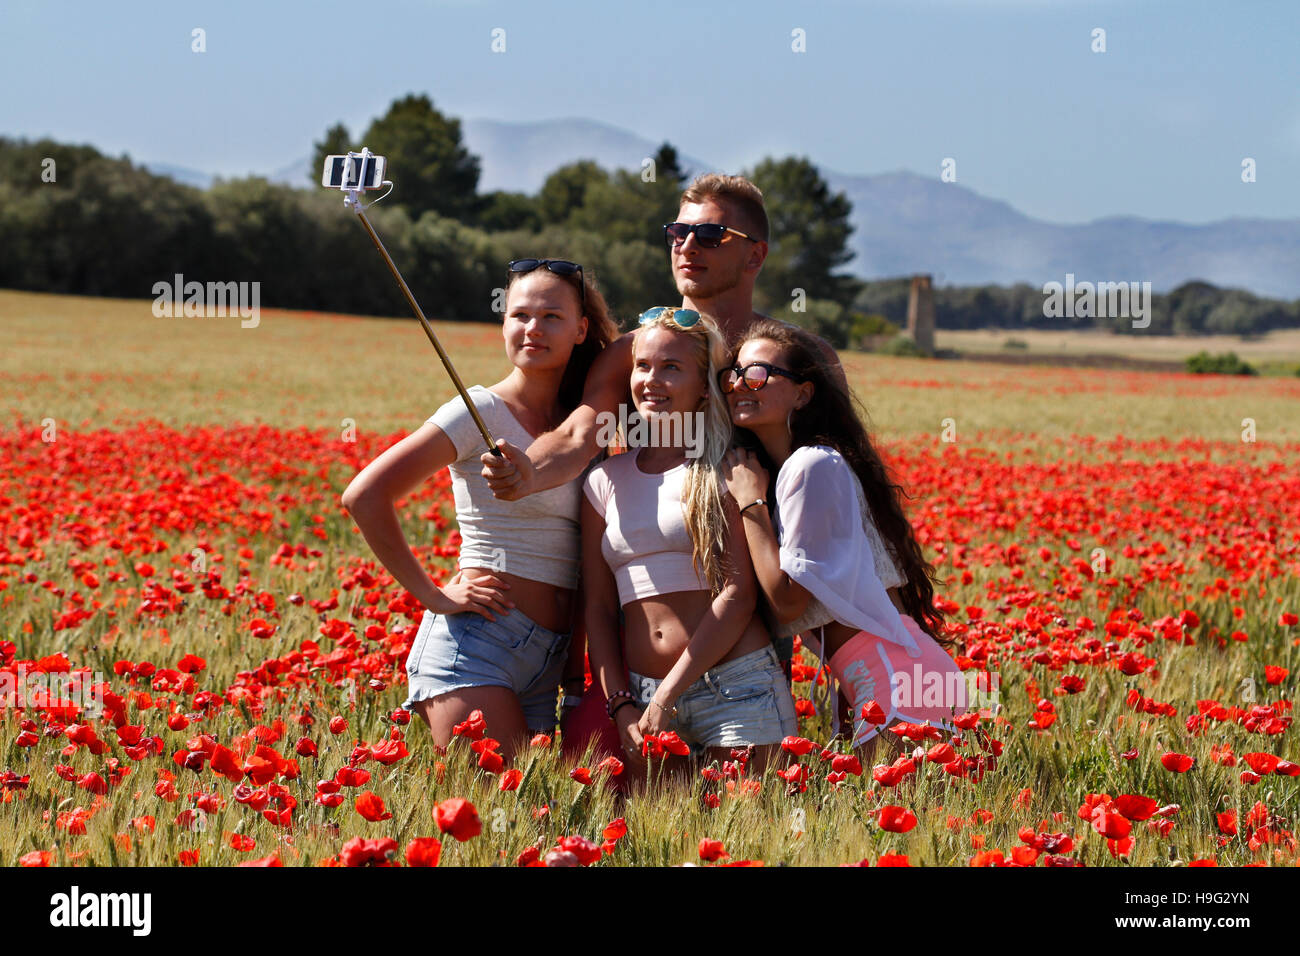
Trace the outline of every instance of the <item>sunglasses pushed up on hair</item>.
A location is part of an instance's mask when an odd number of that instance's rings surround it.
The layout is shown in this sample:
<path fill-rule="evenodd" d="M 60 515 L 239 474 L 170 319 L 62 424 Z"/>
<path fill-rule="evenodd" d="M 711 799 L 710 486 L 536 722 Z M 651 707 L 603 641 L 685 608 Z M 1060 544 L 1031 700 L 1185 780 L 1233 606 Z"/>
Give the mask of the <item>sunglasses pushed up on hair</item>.
<path fill-rule="evenodd" d="M 696 325 L 701 317 L 699 312 L 690 309 L 660 306 L 651 308 L 643 312 L 639 317 L 638 324 L 643 326 L 666 314 L 669 319 L 680 328 L 688 329 Z"/>
<path fill-rule="evenodd" d="M 510 261 L 507 268 L 510 273 L 526 274 L 544 266 L 552 273 L 563 277 L 578 276 L 578 286 L 580 293 L 581 304 L 585 310 L 585 280 L 582 265 L 566 260 L 525 258 Z"/>

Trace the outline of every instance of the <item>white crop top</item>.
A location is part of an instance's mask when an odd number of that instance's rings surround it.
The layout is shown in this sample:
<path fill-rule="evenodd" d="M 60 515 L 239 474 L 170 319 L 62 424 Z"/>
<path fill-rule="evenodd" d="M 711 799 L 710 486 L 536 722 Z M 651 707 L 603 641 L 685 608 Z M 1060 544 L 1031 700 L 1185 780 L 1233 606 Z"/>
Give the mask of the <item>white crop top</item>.
<path fill-rule="evenodd" d="M 614 576 L 621 606 L 649 596 L 688 590 L 709 590 L 709 586 L 694 568 L 692 540 L 684 520 L 682 494 L 688 466 L 686 462 L 661 474 L 646 474 L 637 465 L 638 449 L 609 457 L 590 468 L 582 488 L 596 512 L 606 520 L 601 552 Z"/>
<path fill-rule="evenodd" d="M 462 540 L 458 567 L 482 567 L 569 589 L 577 587 L 580 564 L 580 479 L 512 501 L 496 498 L 482 476 L 480 458 L 488 446 L 459 395 L 440 407 L 427 421 L 440 426 L 455 446 L 458 458 L 450 465 L 456 514 Z M 476 384 L 466 389 L 494 438 L 504 438 L 516 447 L 527 448 L 534 440 L 497 394 Z"/>

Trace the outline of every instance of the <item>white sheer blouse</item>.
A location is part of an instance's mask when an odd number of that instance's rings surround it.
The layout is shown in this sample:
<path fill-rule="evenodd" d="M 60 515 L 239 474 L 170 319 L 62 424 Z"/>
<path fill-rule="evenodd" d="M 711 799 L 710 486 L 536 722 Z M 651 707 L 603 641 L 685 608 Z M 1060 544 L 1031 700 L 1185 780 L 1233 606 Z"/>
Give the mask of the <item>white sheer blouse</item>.
<path fill-rule="evenodd" d="M 843 457 L 831 447 L 817 445 L 797 448 L 782 466 L 777 478 L 774 520 L 780 543 L 780 567 L 796 582 L 812 593 L 808 606 L 799 619 L 779 628 L 779 636 L 808 632 L 833 620 L 867 631 L 905 647 L 914 655 L 920 651 L 916 641 L 903 625 L 898 612 L 885 590 L 904 583 L 893 557 L 876 528 L 858 478 Z"/>

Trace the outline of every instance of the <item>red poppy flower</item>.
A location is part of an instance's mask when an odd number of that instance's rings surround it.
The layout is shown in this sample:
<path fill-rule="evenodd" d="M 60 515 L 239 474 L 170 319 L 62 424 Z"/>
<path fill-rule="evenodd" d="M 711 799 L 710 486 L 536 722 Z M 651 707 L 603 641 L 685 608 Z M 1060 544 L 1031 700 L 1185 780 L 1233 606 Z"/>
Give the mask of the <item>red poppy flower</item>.
<path fill-rule="evenodd" d="M 344 844 L 338 856 L 345 866 L 354 867 L 386 864 L 392 855 L 396 853 L 398 846 L 395 840 L 388 838 L 367 839 L 355 837 Z"/>
<path fill-rule="evenodd" d="M 618 758 L 612 755 L 603 758 L 597 766 L 597 771 L 604 771 L 608 773 L 612 776 L 618 776 L 623 773 L 625 767 L 623 762 Z"/>
<path fill-rule="evenodd" d="M 523 772 L 516 767 L 506 771 L 500 776 L 498 787 L 499 791 L 506 792 L 513 791 L 517 789 L 523 777 Z"/>
<path fill-rule="evenodd" d="M 611 840 L 616 841 L 622 839 L 626 834 L 628 829 L 624 818 L 620 817 L 611 821 L 604 829 L 602 835 L 605 840 Z"/>
<path fill-rule="evenodd" d="M 1193 757 L 1185 754 L 1174 752 L 1166 752 L 1161 757 L 1161 763 L 1167 769 L 1174 772 L 1181 773 L 1185 772 L 1192 767 L 1195 762 Z"/>
<path fill-rule="evenodd" d="M 402 740 L 389 739 L 369 747 L 370 757 L 379 763 L 386 766 L 394 764 L 409 755 L 406 746 Z"/>
<path fill-rule="evenodd" d="M 860 715 L 863 720 L 873 725 L 883 725 L 886 721 L 887 717 L 884 711 L 878 702 L 873 699 L 867 702 L 862 706 Z"/>
<path fill-rule="evenodd" d="M 1265 775 L 1272 773 L 1278 766 L 1280 758 L 1272 754 L 1261 752 L 1252 752 L 1241 755 L 1243 759 L 1256 774 Z"/>
<path fill-rule="evenodd" d="M 591 785 L 591 778 L 589 769 L 585 767 L 577 767 L 569 772 L 569 777 L 584 786 Z"/>
<path fill-rule="evenodd" d="M 876 822 L 881 829 L 891 832 L 904 833 L 909 831 L 916 826 L 917 819 L 912 812 L 902 807 L 894 805 L 886 805 L 879 810 Z"/>
<path fill-rule="evenodd" d="M 726 851 L 721 841 L 705 838 L 700 840 L 698 850 L 699 858 L 707 862 L 714 862 L 729 855 Z"/>
<path fill-rule="evenodd" d="M 831 758 L 831 764 L 832 772 L 850 773 L 856 776 L 861 776 L 863 771 L 859 758 L 854 754 L 837 754 Z"/>
<path fill-rule="evenodd" d="M 371 773 L 363 768 L 356 768 L 349 766 L 343 766 L 336 772 L 335 781 L 344 787 L 358 787 L 363 786 L 370 780 Z"/>
<path fill-rule="evenodd" d="M 1108 839 L 1115 840 L 1122 839 L 1130 834 L 1132 825 L 1128 819 L 1118 812 L 1109 804 L 1101 804 L 1096 807 L 1091 815 L 1091 824 L 1095 831 Z"/>
<path fill-rule="evenodd" d="M 431 837 L 423 837 L 411 840 L 405 850 L 405 859 L 408 866 L 415 867 L 437 867 L 440 858 L 441 842 Z"/>
<path fill-rule="evenodd" d="M 580 865 L 587 866 L 600 860 L 604 855 L 601 846 L 581 836 L 567 836 L 559 840 L 557 846 L 560 851 L 573 854 L 577 859 Z"/>
<path fill-rule="evenodd" d="M 486 729 L 486 724 L 483 713 L 479 710 L 473 710 L 468 716 L 466 720 L 454 725 L 452 731 L 454 736 L 464 736 L 473 741 L 481 739 Z"/>
<path fill-rule="evenodd" d="M 685 743 L 675 731 L 668 730 L 663 732 L 658 735 L 659 742 L 665 752 L 678 756 L 687 756 L 690 751 L 689 745 Z"/>
<path fill-rule="evenodd" d="M 365 791 L 356 798 L 354 806 L 357 813 L 369 822 L 378 822 L 392 818 L 393 814 L 387 811 L 385 804 L 382 798 L 370 791 Z"/>
<path fill-rule="evenodd" d="M 450 833 L 457 841 L 464 842 L 480 834 L 482 830 L 480 819 L 473 804 L 462 798 L 451 798 L 441 802 L 435 809 L 435 819 L 440 830 L 445 833 Z"/>
<path fill-rule="evenodd" d="M 490 774 L 496 774 L 504 767 L 504 761 L 501 755 L 494 750 L 484 749 L 480 754 L 478 762 L 478 766 Z"/>
<path fill-rule="evenodd" d="M 1158 805 L 1154 799 L 1148 797 L 1135 795 L 1121 795 L 1114 800 L 1114 808 L 1123 816 L 1131 821 L 1138 822 L 1146 820 L 1155 813 Z"/>
<path fill-rule="evenodd" d="M 237 851 L 242 852 L 248 852 L 253 850 L 256 844 L 256 840 L 250 836 L 234 833 L 228 834 L 228 841 L 230 846 Z"/>
<path fill-rule="evenodd" d="M 811 751 L 815 745 L 812 741 L 802 737 L 794 736 L 787 736 L 781 741 L 781 745 L 784 750 L 798 757 L 802 757 Z"/>

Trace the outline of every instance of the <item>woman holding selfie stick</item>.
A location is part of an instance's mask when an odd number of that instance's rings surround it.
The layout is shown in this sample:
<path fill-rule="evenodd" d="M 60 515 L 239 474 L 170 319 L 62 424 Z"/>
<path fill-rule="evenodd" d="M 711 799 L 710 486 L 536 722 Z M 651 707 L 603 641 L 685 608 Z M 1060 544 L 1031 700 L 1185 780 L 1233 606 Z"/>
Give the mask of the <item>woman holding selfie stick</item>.
<path fill-rule="evenodd" d="M 810 334 L 770 319 L 751 326 L 739 341 L 734 364 L 720 377 L 736 427 L 751 431 L 778 472 L 774 487 L 755 453 L 736 448 L 723 460 L 728 488 L 743 510 L 748 547 L 763 591 L 786 634 L 820 632 L 820 650 L 851 704 L 857 725 L 851 741 L 870 760 L 880 728 L 901 720 L 951 730 L 951 717 L 966 710 L 962 673 L 936 637 L 943 618 L 933 602 L 932 568 L 925 560 L 900 501 L 900 494 L 855 412 L 849 391 L 832 380 Z M 941 687 L 961 687 L 960 700 L 922 696 L 923 685 L 933 689 L 935 679 Z M 874 699 L 883 711 L 884 725 L 862 719 L 862 707 Z"/>
<path fill-rule="evenodd" d="M 638 413 L 660 439 L 593 465 L 583 485 L 582 542 L 585 617 L 591 670 L 602 691 L 628 761 L 639 768 L 644 737 L 671 729 L 709 760 L 729 760 L 733 748 L 759 747 L 752 769 L 759 772 L 796 726 L 793 702 L 767 630 L 756 610 L 757 588 L 736 503 L 726 493 L 718 466 L 732 439 L 730 418 L 716 379 L 728 352 L 716 323 L 693 310 L 661 307 L 644 312 L 634 340 L 630 389 Z M 692 432 L 698 439 L 692 448 L 662 440 L 676 422 L 677 438 Z M 624 615 L 624 641 L 619 640 L 619 607 Z M 693 429 L 685 428 L 685 417 L 694 416 Z"/>
<path fill-rule="evenodd" d="M 456 726 L 476 710 L 483 712 L 487 734 L 499 740 L 507 763 L 531 733 L 554 730 L 557 690 L 565 662 L 579 571 L 579 480 L 514 502 L 495 498 L 481 475 L 482 435 L 460 396 L 440 407 L 423 426 L 376 458 L 353 479 L 341 498 L 379 560 L 427 609 L 406 660 L 410 694 L 402 706 L 422 716 L 438 746 L 446 747 Z M 617 335 L 603 298 L 578 265 L 565 260 L 523 259 L 510 262 L 502 333 L 512 373 L 489 388 L 474 385 L 468 391 L 491 434 L 523 447 L 559 422 L 578 404 L 592 359 Z M 437 587 L 408 547 L 393 504 L 443 468 L 451 470 L 457 520 L 462 539 L 457 576 Z"/>

